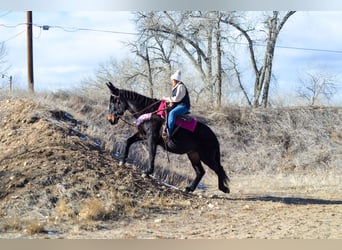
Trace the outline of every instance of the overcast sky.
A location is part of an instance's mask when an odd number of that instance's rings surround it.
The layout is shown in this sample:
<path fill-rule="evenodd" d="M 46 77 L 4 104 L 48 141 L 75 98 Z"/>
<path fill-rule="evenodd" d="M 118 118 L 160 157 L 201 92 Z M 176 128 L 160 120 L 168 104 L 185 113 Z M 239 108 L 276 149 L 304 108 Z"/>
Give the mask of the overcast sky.
<path fill-rule="evenodd" d="M 90 29 L 108 31 L 114 31 L 126 33 L 133 33 L 135 28 L 134 24 L 131 20 L 133 15 L 129 12 L 110 11 L 108 12 L 103 11 L 99 12 L 92 11 L 88 12 L 60 12 L 54 11 L 50 12 L 33 12 L 33 25 L 34 75 L 35 89 L 54 89 L 77 86 L 84 77 L 88 76 L 94 72 L 100 63 L 107 61 L 111 57 L 123 57 L 128 53 L 123 42 L 133 38 L 135 36 L 116 33 L 78 30 L 81 29 Z M 0 11 L 0 27 L 1 41 L 6 41 L 6 45 L 8 50 L 8 60 L 11 67 L 8 71 L 8 75 L 13 75 L 17 84 L 27 81 L 26 23 L 26 12 L 9 12 Z M 41 27 L 46 25 L 50 26 L 48 30 L 45 30 Z M 6 27 L 1 25 L 5 23 Z"/>
<path fill-rule="evenodd" d="M 34 11 L 33 14 L 34 78 L 36 90 L 56 90 L 62 88 L 78 86 L 83 78 L 93 74 L 99 64 L 108 61 L 110 57 L 124 57 L 129 53 L 122 42 L 135 38 L 130 34 L 119 33 L 135 33 L 135 25 L 132 21 L 132 14 L 128 11 L 91 11 L 87 12 L 77 11 L 62 12 L 58 11 Z M 293 92 L 300 73 L 311 68 L 320 68 L 337 76 L 339 87 L 339 92 L 335 97 L 334 102 L 341 105 L 342 94 L 341 83 L 342 75 L 341 71 L 342 67 L 342 12 L 323 11 L 309 12 L 301 11 L 292 16 L 284 27 L 277 43 L 278 46 L 298 48 L 294 49 L 277 48 L 274 60 L 274 73 L 277 79 L 277 90 L 286 94 Z M 26 87 L 27 76 L 26 27 L 26 11 L 0 11 L 0 41 L 6 41 L 8 56 L 8 63 L 12 66 L 6 73 L 14 77 L 14 83 Z M 114 32 L 100 32 L 79 30 L 79 28 L 108 31 Z M 43 25 L 49 25 L 49 30 L 42 30 Z M 1 84 L 7 79 L 0 79 Z M 303 49 L 316 49 L 321 51 Z"/>

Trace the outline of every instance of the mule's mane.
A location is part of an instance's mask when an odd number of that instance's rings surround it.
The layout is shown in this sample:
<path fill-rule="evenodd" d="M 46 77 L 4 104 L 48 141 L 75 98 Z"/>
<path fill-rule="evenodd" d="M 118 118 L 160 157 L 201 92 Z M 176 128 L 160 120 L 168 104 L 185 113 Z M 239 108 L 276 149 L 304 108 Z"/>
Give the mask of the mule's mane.
<path fill-rule="evenodd" d="M 159 100 L 154 98 L 150 98 L 133 91 L 120 89 L 119 95 L 127 100 L 128 100 L 134 103 L 135 107 L 139 110 L 143 109 L 147 107 L 152 106 L 148 109 L 153 108 L 151 109 L 156 109 L 154 104 L 157 104 Z"/>

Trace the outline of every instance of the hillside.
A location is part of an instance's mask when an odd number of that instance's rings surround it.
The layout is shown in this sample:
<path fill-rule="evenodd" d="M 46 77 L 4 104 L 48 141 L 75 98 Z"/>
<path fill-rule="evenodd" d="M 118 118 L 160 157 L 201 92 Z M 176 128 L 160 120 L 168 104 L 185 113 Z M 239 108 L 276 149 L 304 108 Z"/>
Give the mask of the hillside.
<path fill-rule="evenodd" d="M 0 233 L 5 238 L 151 238 L 341 238 L 341 187 L 342 172 L 341 168 L 342 154 L 342 110 L 337 108 L 315 109 L 308 108 L 255 110 L 236 108 L 209 112 L 197 111 L 198 116 L 212 127 L 221 142 L 222 161 L 231 179 L 231 194 L 225 195 L 217 191 L 215 175 L 208 170 L 199 189 L 193 194 L 185 194 L 180 190 L 194 174 L 186 157 L 171 155 L 171 163 L 167 163 L 164 151 L 159 150 L 155 178 L 147 178 L 140 175 L 146 153 L 143 143 L 134 147 L 130 157 L 132 164 L 119 167 L 109 152 L 120 150 L 121 141 L 134 129 L 121 124 L 114 128 L 105 123 L 106 101 L 98 101 L 83 97 L 72 97 L 67 94 L 56 94 L 34 98 L 28 97 L 4 98 L 0 100 L 0 205 Z M 308 221 L 304 226 L 300 221 L 304 214 Z M 324 234 L 318 233 L 322 227 L 326 230 Z M 164 181 L 175 186 L 164 185 Z"/>
<path fill-rule="evenodd" d="M 88 219 L 116 219 L 130 214 L 139 217 L 155 207 L 154 200 L 157 204 L 162 201 L 165 205 L 163 209 L 167 209 L 170 201 L 170 207 L 189 205 L 191 199 L 181 192 L 174 189 L 167 189 L 152 179 L 144 179 L 138 171 L 132 166 L 118 167 L 109 153 L 102 150 L 100 141 L 83 134 L 86 124 L 73 118 L 72 115 L 61 110 L 50 110 L 45 108 L 29 99 L 14 99 L 1 102 L 0 111 L 1 116 L 0 147 L 1 156 L 0 161 L 0 215 L 2 219 L 0 230 L 11 230 L 13 226 L 24 227 L 24 225 L 15 225 L 17 219 L 19 224 L 34 217 L 49 218 L 62 217 L 61 220 L 70 219 L 80 215 Z M 91 206 L 95 206 L 95 211 L 91 211 Z M 90 208 L 85 206 L 88 201 Z M 133 210 L 138 206 L 137 212 Z"/>

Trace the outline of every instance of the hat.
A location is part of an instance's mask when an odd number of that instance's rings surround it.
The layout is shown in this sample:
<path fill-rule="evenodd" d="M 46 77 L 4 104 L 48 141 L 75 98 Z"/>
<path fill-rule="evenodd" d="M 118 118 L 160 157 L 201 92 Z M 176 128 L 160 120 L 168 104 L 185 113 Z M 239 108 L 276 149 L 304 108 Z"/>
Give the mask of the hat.
<path fill-rule="evenodd" d="M 178 70 L 172 75 L 171 75 L 170 79 L 173 80 L 181 81 L 181 72 L 182 71 Z"/>

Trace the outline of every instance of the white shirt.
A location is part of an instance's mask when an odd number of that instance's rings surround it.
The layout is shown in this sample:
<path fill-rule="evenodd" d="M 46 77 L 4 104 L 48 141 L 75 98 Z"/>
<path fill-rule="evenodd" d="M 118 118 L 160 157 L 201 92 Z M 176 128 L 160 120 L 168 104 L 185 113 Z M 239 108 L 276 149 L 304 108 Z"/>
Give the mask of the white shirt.
<path fill-rule="evenodd" d="M 186 87 L 180 82 L 179 82 L 172 88 L 172 92 L 177 88 L 175 96 L 172 96 L 164 98 L 165 101 L 169 102 L 173 102 L 177 103 L 179 102 L 185 97 L 186 93 Z"/>

